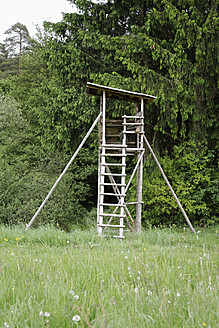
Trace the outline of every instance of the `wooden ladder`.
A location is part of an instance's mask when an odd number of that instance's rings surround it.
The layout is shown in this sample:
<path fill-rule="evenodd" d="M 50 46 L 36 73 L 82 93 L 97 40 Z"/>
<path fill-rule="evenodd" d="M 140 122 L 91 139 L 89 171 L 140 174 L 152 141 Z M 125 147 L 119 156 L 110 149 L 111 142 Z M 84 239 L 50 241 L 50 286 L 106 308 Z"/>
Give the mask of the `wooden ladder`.
<path fill-rule="evenodd" d="M 111 236 L 118 238 L 124 238 L 124 229 L 125 227 L 124 220 L 126 216 L 125 211 L 125 195 L 126 181 L 125 183 L 126 175 L 126 137 L 124 137 L 121 143 L 118 139 L 118 143 L 103 143 L 100 148 L 99 165 L 98 197 L 97 217 L 98 235 Z M 123 134 L 127 127 L 123 126 Z"/>

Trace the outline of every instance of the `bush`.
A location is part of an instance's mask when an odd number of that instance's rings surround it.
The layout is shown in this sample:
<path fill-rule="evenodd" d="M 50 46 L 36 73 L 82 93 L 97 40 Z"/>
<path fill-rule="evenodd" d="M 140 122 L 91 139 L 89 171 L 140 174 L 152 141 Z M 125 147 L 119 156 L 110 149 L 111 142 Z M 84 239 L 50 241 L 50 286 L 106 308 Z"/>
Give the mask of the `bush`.
<path fill-rule="evenodd" d="M 55 152 L 47 149 L 43 149 L 38 135 L 30 126 L 28 122 L 22 117 L 22 113 L 17 104 L 12 98 L 0 96 L 0 223 L 8 224 L 21 223 L 28 223 L 44 199 L 70 159 L 71 155 L 68 155 L 63 152 Z M 41 212 L 34 225 L 51 223 L 59 226 L 65 229 L 70 229 L 71 225 L 76 224 L 83 226 L 87 224 L 84 219 L 87 213 L 93 206 L 93 196 L 97 192 L 92 178 L 97 169 L 93 152 L 88 149 L 82 149 L 76 160 L 71 166 Z"/>
<path fill-rule="evenodd" d="M 208 150 L 205 146 L 195 144 L 194 140 L 174 147 L 172 159 L 168 154 L 158 160 L 159 161 L 168 179 L 180 201 L 190 220 L 193 225 L 209 225 L 218 223 L 218 219 L 216 215 L 218 212 L 218 182 L 217 175 L 213 168 L 213 163 L 215 159 L 213 152 Z M 151 156 L 149 156 L 144 166 L 143 185 L 143 213 L 142 217 L 143 225 L 164 225 L 168 226 L 173 224 L 178 225 L 184 225 L 186 222 L 160 172 Z M 133 202 L 136 196 L 136 184 L 131 189 L 130 198 Z"/>

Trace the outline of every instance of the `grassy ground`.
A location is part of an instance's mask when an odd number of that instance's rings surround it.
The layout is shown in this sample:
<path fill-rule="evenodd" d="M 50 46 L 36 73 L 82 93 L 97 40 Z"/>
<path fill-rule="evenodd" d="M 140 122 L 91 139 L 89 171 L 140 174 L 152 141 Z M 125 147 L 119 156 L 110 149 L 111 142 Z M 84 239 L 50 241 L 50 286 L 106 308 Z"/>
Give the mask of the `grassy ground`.
<path fill-rule="evenodd" d="M 187 229 L 177 230 L 173 229 L 151 230 L 145 231 L 139 236 L 131 234 L 122 241 L 112 239 L 108 240 L 97 237 L 95 230 L 66 233 L 50 227 L 30 230 L 26 234 L 22 228 L 9 228 L 2 226 L 0 232 L 0 327 L 105 327 L 181 327 L 189 328 L 200 327 L 218 327 L 217 279 L 218 259 L 217 249 L 219 227 L 203 230 L 197 234 L 193 234 Z"/>

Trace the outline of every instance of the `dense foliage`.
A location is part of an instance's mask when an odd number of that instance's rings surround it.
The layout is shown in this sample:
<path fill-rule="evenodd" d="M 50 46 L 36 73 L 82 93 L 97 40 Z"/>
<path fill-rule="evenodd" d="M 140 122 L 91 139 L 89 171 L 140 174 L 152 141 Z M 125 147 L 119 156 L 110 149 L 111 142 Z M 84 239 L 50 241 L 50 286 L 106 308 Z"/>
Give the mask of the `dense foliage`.
<path fill-rule="evenodd" d="M 1 44 L 0 65 L 3 78 L 0 82 L 0 93 L 11 95 L 8 100 L 11 111 L 14 107 L 14 97 L 19 106 L 13 111 L 14 118 L 10 126 L 1 131 L 2 137 L 0 147 L 4 155 L 0 156 L 1 173 L 13 194 L 14 204 L 19 204 L 24 220 L 28 220 L 30 213 L 45 195 L 50 183 L 51 177 L 55 178 L 81 140 L 98 113 L 98 103 L 96 99 L 85 95 L 85 86 L 88 81 L 158 96 L 157 101 L 145 109 L 146 133 L 160 159 L 162 165 L 194 224 L 210 224 L 216 222 L 217 203 L 217 173 L 218 127 L 217 113 L 218 105 L 217 81 L 218 71 L 217 43 L 218 28 L 217 1 L 169 0 L 156 1 L 150 0 L 113 0 L 94 2 L 87 0 L 69 0 L 72 4 L 76 4 L 78 11 L 72 14 L 64 14 L 62 21 L 58 23 L 45 23 L 43 33 L 27 48 L 19 52 L 19 68 L 15 75 L 7 71 L 11 58 L 17 58 L 18 54 L 7 59 L 6 44 Z M 85 211 L 95 206 L 96 192 L 96 161 L 97 137 L 93 134 L 79 158 L 75 163 L 66 179 L 66 183 L 49 202 L 51 210 L 45 213 L 44 220 L 54 220 L 69 222 L 76 212 L 78 221 L 82 222 Z M 183 223 L 182 218 L 152 161 L 148 158 L 145 167 L 143 194 L 144 206 L 144 222 L 148 224 L 164 224 Z M 11 197 L 5 197 L 1 202 L 1 221 L 12 222 L 17 214 L 7 211 L 7 204 L 12 204 Z M 11 186 L 21 168 L 31 171 L 28 182 L 24 179 L 20 187 L 14 190 Z M 116 103 L 109 109 L 114 118 L 118 116 L 123 105 Z M 6 146 L 7 132 L 12 137 L 11 146 Z M 28 198 L 23 190 L 31 189 L 35 191 Z M 26 210 L 20 205 L 28 203 L 28 215 L 24 214 Z M 1 110 L 10 115 L 3 105 L 4 95 L 1 104 Z M 15 125 L 19 107 L 19 129 Z M 134 185 L 129 195 L 131 200 L 135 194 Z M 45 190 L 45 194 L 41 195 L 42 185 Z M 5 188 L 2 181 L 1 189 Z"/>

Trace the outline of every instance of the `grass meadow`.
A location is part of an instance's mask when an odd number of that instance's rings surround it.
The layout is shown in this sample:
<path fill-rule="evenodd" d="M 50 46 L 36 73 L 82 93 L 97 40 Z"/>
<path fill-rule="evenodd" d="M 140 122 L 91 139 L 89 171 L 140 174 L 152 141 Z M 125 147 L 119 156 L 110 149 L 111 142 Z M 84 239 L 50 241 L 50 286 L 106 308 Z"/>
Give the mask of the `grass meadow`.
<path fill-rule="evenodd" d="M 218 270 L 218 243 L 219 227 L 202 230 L 197 234 L 191 233 L 189 229 L 152 229 L 143 231 L 141 235 L 129 234 L 124 240 L 106 239 L 98 237 L 94 229 L 84 231 L 76 229 L 69 233 L 50 227 L 43 227 L 36 229 L 29 229 L 26 233 L 22 227 L 10 227 L 0 226 L 0 327 L 93 327 L 97 328 L 102 327 L 116 328 L 121 327 L 183 327 L 187 328 L 204 327 L 219 327 L 218 322 L 217 276 Z"/>

